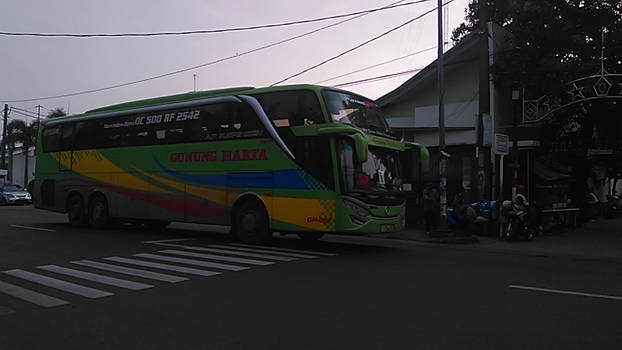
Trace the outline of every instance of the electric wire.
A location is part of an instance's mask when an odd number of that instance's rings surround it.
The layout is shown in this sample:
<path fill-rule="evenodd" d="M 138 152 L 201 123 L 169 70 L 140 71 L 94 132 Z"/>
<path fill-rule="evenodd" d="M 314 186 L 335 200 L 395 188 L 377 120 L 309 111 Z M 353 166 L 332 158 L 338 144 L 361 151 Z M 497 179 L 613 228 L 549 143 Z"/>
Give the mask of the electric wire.
<path fill-rule="evenodd" d="M 395 27 L 361 43 L 332 57 L 296 73 L 291 75 L 272 84 L 269 86 L 274 86 L 301 75 L 312 70 L 341 57 L 373 42 L 403 27 L 437 10 L 437 7 L 427 11 L 422 14 L 415 17 Z M 444 6 L 456 0 L 450 0 L 445 3 L 441 6 Z"/>
<path fill-rule="evenodd" d="M 417 4 L 432 1 L 430 0 L 418 0 L 405 3 L 401 3 L 402 1 L 386 6 L 336 15 L 326 16 L 317 18 L 292 21 L 270 24 L 218 29 L 204 30 L 196 30 L 169 32 L 128 33 L 93 33 L 89 34 L 71 33 L 46 33 L 24 32 L 10 32 L 0 31 L 0 35 L 9 36 L 57 37 L 83 38 L 104 37 L 145 37 L 168 36 L 174 36 L 200 34 L 209 34 L 244 31 L 281 27 L 318 22 L 354 16 L 364 14 L 368 14 L 385 10 Z"/>
<path fill-rule="evenodd" d="M 374 68 L 391 63 L 419 54 L 435 49 L 437 48 L 434 46 L 429 48 L 425 49 L 403 56 L 366 67 L 353 71 L 346 73 L 314 83 L 315 84 L 320 84 L 350 75 L 365 71 Z"/>
<path fill-rule="evenodd" d="M 372 82 L 389 79 L 403 75 L 414 73 L 423 70 L 423 68 L 414 68 L 416 69 L 411 69 L 404 71 L 378 76 L 363 79 L 339 84 L 331 85 L 331 87 L 341 87 L 357 85 Z"/>
<path fill-rule="evenodd" d="M 141 79 L 100 88 L 86 90 L 70 93 L 42 97 L 3 101 L 7 103 L 16 103 L 38 101 L 62 98 L 82 95 L 94 93 L 142 83 L 190 71 L 219 63 L 277 46 L 287 42 L 295 40 L 338 25 L 354 20 L 367 15 L 367 13 L 359 15 L 336 22 L 307 32 L 259 47 L 239 53 L 194 66 L 181 69 L 162 74 Z M 405 1 L 401 0 L 393 3 L 386 6 L 391 6 Z"/>

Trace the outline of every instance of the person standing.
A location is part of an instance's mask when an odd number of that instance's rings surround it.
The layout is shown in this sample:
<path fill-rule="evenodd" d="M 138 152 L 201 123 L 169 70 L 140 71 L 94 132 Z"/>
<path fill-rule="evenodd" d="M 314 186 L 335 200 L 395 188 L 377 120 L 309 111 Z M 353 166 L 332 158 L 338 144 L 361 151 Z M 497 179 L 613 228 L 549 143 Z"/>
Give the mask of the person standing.
<path fill-rule="evenodd" d="M 436 230 L 436 218 L 439 213 L 439 194 L 437 190 L 433 187 L 431 183 L 427 183 L 424 189 L 422 197 L 423 201 L 423 205 L 424 217 L 426 229 L 426 233 L 428 236 L 431 234 L 431 230 Z"/>

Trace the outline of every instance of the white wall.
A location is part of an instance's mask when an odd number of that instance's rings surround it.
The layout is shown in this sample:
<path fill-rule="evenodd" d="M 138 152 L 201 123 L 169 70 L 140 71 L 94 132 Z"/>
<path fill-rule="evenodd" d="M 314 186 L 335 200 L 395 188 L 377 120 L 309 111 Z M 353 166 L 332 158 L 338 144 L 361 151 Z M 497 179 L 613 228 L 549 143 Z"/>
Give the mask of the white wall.
<path fill-rule="evenodd" d="M 21 150 L 13 152 L 13 158 L 12 165 L 8 158 L 9 156 L 7 154 L 7 163 L 13 168 L 9 168 L 9 171 L 12 176 L 10 182 L 21 185 L 25 187 L 29 181 L 34 180 L 34 173 L 36 160 L 34 154 L 34 148 L 29 151 L 28 164 L 28 182 L 24 183 L 24 172 L 25 158 L 24 154 Z"/>

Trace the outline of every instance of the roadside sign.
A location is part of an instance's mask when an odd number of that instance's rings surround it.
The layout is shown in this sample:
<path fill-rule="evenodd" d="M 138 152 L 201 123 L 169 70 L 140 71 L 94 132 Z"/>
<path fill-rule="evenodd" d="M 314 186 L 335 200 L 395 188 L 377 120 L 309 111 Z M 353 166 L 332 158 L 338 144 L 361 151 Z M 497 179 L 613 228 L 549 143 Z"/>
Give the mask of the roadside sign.
<path fill-rule="evenodd" d="M 495 134 L 495 140 L 494 144 L 495 154 L 500 155 L 508 155 L 509 153 L 509 136 L 505 134 Z"/>

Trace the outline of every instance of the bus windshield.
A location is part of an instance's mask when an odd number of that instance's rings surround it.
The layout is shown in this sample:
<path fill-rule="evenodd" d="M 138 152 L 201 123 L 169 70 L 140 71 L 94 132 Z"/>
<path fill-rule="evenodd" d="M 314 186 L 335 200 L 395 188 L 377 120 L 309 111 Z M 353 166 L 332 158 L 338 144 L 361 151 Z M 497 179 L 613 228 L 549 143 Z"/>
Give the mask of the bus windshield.
<path fill-rule="evenodd" d="M 331 90 L 324 90 L 323 94 L 327 108 L 333 122 L 337 122 L 354 126 L 379 135 L 394 137 L 379 107 L 372 101 L 360 96 L 343 92 Z"/>
<path fill-rule="evenodd" d="M 339 139 L 338 149 L 340 165 L 340 175 L 342 182 L 342 192 L 349 194 L 359 195 L 376 193 L 389 194 L 401 194 L 401 186 L 402 182 L 400 170 L 398 152 L 393 150 L 377 147 L 369 147 L 368 156 L 367 161 L 363 162 L 358 161 L 354 149 L 354 145 L 352 141 L 348 139 Z"/>

